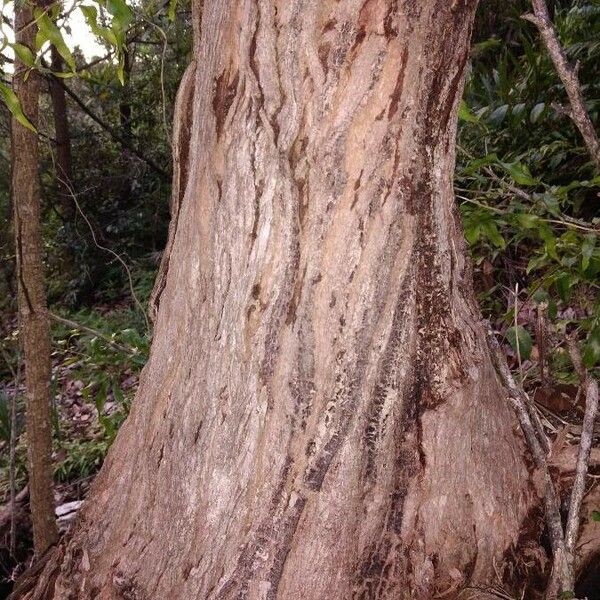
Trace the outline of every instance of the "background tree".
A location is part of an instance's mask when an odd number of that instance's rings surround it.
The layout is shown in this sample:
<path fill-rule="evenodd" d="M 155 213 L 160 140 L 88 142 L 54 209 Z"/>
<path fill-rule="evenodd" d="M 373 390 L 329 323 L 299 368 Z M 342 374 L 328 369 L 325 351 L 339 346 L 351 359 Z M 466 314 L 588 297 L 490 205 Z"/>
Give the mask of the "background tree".
<path fill-rule="evenodd" d="M 46 305 L 42 248 L 38 150 L 36 126 L 38 122 L 39 78 L 36 73 L 27 72 L 27 66 L 16 56 L 13 81 L 14 93 L 29 124 L 16 118 L 12 119 L 12 193 L 15 236 L 20 336 L 23 352 L 27 401 L 27 423 L 29 487 L 35 552 L 40 555 L 57 541 L 58 531 L 55 523 L 51 457 L 52 441 L 50 413 L 50 336 Z M 33 15 L 33 5 L 27 2 L 18 2 L 15 7 L 15 41 L 27 48 L 33 48 L 37 29 Z"/>
<path fill-rule="evenodd" d="M 75 206 L 72 196 L 72 187 L 73 177 L 72 168 L 71 137 L 65 91 L 56 77 L 50 77 L 48 82 L 50 91 L 54 120 L 55 141 L 56 145 L 55 167 L 57 184 L 61 199 L 61 205 L 64 218 L 69 221 L 73 221 L 75 217 Z M 55 45 L 51 46 L 51 67 L 54 72 L 63 73 L 65 68 L 64 62 Z"/>

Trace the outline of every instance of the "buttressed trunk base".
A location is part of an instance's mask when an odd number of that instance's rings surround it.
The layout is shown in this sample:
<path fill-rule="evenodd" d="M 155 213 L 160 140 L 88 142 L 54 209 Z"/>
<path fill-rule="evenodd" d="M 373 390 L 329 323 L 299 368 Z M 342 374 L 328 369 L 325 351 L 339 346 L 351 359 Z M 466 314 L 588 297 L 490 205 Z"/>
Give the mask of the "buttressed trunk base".
<path fill-rule="evenodd" d="M 536 497 L 518 428 L 492 367 L 473 291 L 452 188 L 457 108 L 461 93 L 475 2 L 463 0 L 206 0 L 200 24 L 196 5 L 195 62 L 186 74 L 179 95 L 176 121 L 174 215 L 169 246 L 153 302 L 158 311 L 152 352 L 131 413 L 106 461 L 74 534 L 55 560 L 61 564 L 53 589 L 56 598 L 307 599 L 428 599 L 472 585 L 499 583 Z"/>

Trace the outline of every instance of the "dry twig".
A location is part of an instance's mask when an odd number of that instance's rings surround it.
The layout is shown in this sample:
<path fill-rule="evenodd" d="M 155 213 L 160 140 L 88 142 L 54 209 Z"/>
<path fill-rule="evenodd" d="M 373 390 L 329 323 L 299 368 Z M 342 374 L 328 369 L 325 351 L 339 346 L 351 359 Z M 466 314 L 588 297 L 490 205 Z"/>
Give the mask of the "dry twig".
<path fill-rule="evenodd" d="M 551 477 L 546 457 L 547 451 L 539 440 L 544 439 L 549 450 L 549 444 L 545 434 L 540 439 L 538 427 L 541 428 L 541 422 L 537 428 L 532 422 L 531 411 L 525 392 L 516 385 L 505 358 L 493 332 L 489 329 L 488 336 L 488 341 L 495 367 L 502 382 L 509 393 L 509 400 L 515 411 L 527 443 L 532 453 L 535 463 L 543 478 L 544 484 L 544 495 L 543 499 L 547 524 L 553 555 L 553 573 L 549 589 L 551 593 L 572 590 L 574 586 L 574 579 L 572 563 L 569 559 L 560 513 L 560 501 Z"/>
<path fill-rule="evenodd" d="M 97 330 L 69 319 L 64 318 L 49 311 L 47 311 L 48 317 L 53 320 L 74 329 L 78 329 L 101 339 L 114 348 L 131 355 L 137 354 L 137 352 L 134 348 L 127 347 L 115 341 L 108 336 Z"/>
<path fill-rule="evenodd" d="M 598 410 L 598 385 L 596 380 L 588 374 L 584 367 L 576 342 L 573 338 L 568 338 L 568 345 L 573 364 L 579 375 L 586 399 L 584 416 L 578 454 L 575 478 L 572 491 L 566 528 L 565 539 L 566 547 L 571 559 L 574 560 L 574 552 L 579 533 L 581 505 L 585 494 L 586 479 L 588 471 L 590 455 L 594 431 L 594 425 Z"/>

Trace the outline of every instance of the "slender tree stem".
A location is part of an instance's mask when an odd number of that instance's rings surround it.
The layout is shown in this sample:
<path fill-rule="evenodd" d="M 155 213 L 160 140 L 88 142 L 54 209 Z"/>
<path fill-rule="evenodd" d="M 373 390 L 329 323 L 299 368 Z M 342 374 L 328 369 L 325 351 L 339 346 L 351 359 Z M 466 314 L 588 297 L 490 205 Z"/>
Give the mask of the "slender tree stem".
<path fill-rule="evenodd" d="M 557 32 L 552 22 L 545 0 L 532 0 L 534 14 L 527 14 L 522 17 L 533 23 L 539 30 L 542 40 L 559 76 L 563 83 L 571 105 L 570 110 L 566 111 L 579 130 L 591 156 L 597 167 L 600 171 L 600 142 L 586 107 L 577 72 L 577 66 L 570 63 L 558 37 Z"/>
<path fill-rule="evenodd" d="M 576 468 L 576 472 L 572 490 L 565 536 L 567 550 L 573 557 L 579 533 L 581 505 L 585 494 L 586 481 L 589 465 L 590 454 L 593 441 L 594 426 L 598 410 L 598 382 L 588 374 L 584 367 L 575 339 L 569 337 L 568 344 L 574 366 L 580 377 L 586 400 L 585 409 Z"/>
<path fill-rule="evenodd" d="M 23 353 L 26 393 L 26 412 L 28 447 L 28 468 L 31 510 L 35 553 L 39 556 L 57 541 L 58 535 L 54 511 L 50 401 L 51 353 L 49 325 L 46 313 L 46 300 L 43 268 L 39 177 L 38 172 L 39 154 L 37 133 L 26 128 L 13 118 L 12 123 L 12 193 L 15 235 L 20 335 Z M 37 127 L 40 78 L 35 71 L 28 72 L 17 56 L 15 60 L 14 89 L 23 110 L 33 125 Z M 32 18 L 31 3 L 15 3 L 15 36 L 17 42 L 33 49 L 37 27 Z"/>
<path fill-rule="evenodd" d="M 552 579 L 549 588 L 550 595 L 557 591 L 571 591 L 574 586 L 574 577 L 572 565 L 565 541 L 565 537 L 560 514 L 560 501 L 552 480 L 546 457 L 547 452 L 540 443 L 539 430 L 541 425 L 534 427 L 525 394 L 515 383 L 500 347 L 491 329 L 488 333 L 488 340 L 494 364 L 503 384 L 509 393 L 509 400 L 517 416 L 526 441 L 530 449 L 537 467 L 542 475 L 544 483 L 544 495 L 543 499 L 548 530 L 554 559 Z M 543 438 L 549 444 L 544 433 Z"/>
<path fill-rule="evenodd" d="M 137 147 L 123 136 L 118 134 L 111 126 L 90 110 L 80 98 L 62 81 L 57 76 L 50 75 L 64 90 L 86 115 L 87 115 L 95 122 L 115 140 L 122 146 L 126 148 L 155 171 L 159 175 L 165 180 L 170 181 L 171 176 L 152 159 L 143 154 Z"/>

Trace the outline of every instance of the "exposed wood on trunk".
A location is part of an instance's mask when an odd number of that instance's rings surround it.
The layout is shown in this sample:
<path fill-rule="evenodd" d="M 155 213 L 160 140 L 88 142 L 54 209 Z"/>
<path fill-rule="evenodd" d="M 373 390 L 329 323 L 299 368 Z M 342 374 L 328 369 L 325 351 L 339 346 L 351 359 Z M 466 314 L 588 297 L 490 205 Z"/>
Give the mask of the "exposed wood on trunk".
<path fill-rule="evenodd" d="M 160 297 L 165 286 L 169 265 L 172 246 L 177 228 L 180 207 L 185 193 L 187 183 L 189 166 L 189 153 L 196 68 L 196 64 L 194 60 L 187 68 L 182 79 L 175 103 L 173 137 L 173 181 L 170 207 L 171 215 L 167 245 L 163 253 L 160 266 L 150 298 L 148 312 L 151 320 L 155 322 L 160 302 Z"/>
<path fill-rule="evenodd" d="M 47 316 L 42 257 L 42 242 L 40 220 L 40 190 L 38 176 L 38 145 L 37 134 L 25 128 L 13 118 L 11 123 L 12 143 L 12 190 L 17 268 L 19 320 L 26 386 L 26 415 L 29 486 L 35 551 L 39 556 L 57 541 L 57 529 L 54 516 L 51 452 L 52 448 L 50 408 L 50 334 Z M 23 110 L 33 125 L 37 127 L 40 80 L 35 70 L 26 74 L 26 67 L 15 57 L 14 89 Z M 15 37 L 17 42 L 33 48 L 37 28 L 32 22 L 32 11 L 30 3 L 20 2 L 15 5 Z"/>
<path fill-rule="evenodd" d="M 151 356 L 130 415 L 108 457 L 62 557 L 53 595 L 38 589 L 27 598 L 173 598 L 291 600 L 403 599 L 424 600 L 471 583 L 488 584 L 503 573 L 523 536 L 538 534 L 533 523 L 524 524 L 538 500 L 518 425 L 493 368 L 475 298 L 453 195 L 456 121 L 476 2 L 431 0 L 211 0 L 204 3 L 201 28 L 195 4 L 195 69 L 187 72 L 178 101 L 174 214 Z"/>

